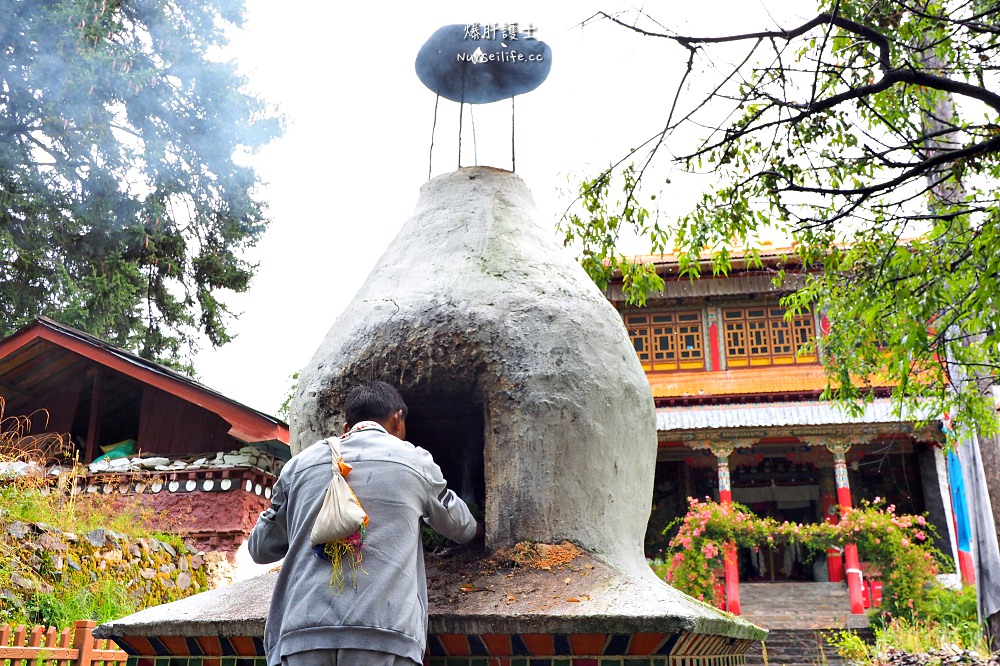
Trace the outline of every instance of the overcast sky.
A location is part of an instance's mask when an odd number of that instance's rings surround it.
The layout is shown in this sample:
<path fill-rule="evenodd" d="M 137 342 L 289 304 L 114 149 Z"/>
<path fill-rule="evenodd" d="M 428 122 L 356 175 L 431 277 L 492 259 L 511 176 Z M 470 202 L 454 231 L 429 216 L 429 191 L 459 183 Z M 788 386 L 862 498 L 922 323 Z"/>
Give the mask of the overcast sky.
<path fill-rule="evenodd" d="M 268 413 L 275 413 L 290 388 L 290 375 L 306 365 L 338 314 L 345 309 L 386 247 L 413 211 L 421 184 L 426 181 L 435 97 L 416 77 L 413 64 L 418 49 L 438 27 L 448 24 L 490 23 L 532 25 L 553 50 L 552 72 L 539 89 L 516 99 L 516 170 L 532 190 L 541 215 L 555 226 L 581 176 L 593 174 L 654 133 L 666 114 L 687 53 L 665 40 L 642 38 L 607 21 L 580 28 L 580 23 L 599 10 L 625 10 L 631 5 L 619 2 L 522 2 L 346 3 L 249 1 L 247 29 L 234 36 L 233 51 L 255 92 L 277 105 L 289 121 L 286 134 L 252 159 L 264 180 L 272 225 L 252 257 L 261 263 L 249 293 L 226 299 L 239 316 L 231 325 L 237 340 L 219 349 L 205 348 L 194 361 L 201 381 L 231 398 Z M 796 11 L 788 0 L 685 2 L 646 2 L 644 9 L 668 27 L 687 34 L 723 34 L 772 26 L 764 2 L 776 20 L 791 25 Z M 467 106 L 464 125 L 462 163 L 510 168 L 510 102 L 474 107 L 475 145 Z M 457 169 L 458 105 L 441 99 L 435 136 L 432 171 L 436 175 Z M 684 209 L 696 191 L 665 170 L 657 179 L 673 178 L 658 197 L 667 214 Z M 798 13 L 808 11 L 810 3 L 798 3 Z"/>

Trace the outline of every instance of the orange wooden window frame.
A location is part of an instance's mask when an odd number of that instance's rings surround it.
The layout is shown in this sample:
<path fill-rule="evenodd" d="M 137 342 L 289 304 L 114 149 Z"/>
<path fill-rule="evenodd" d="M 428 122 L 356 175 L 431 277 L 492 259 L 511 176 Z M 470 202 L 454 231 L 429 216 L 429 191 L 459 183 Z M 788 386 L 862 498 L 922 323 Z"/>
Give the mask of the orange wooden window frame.
<path fill-rule="evenodd" d="M 752 367 L 772 365 L 808 364 L 818 362 L 817 354 L 800 355 L 796 353 L 802 346 L 813 341 L 816 335 L 815 324 L 811 313 L 803 313 L 786 320 L 784 308 L 772 305 L 757 305 L 722 309 L 722 318 L 727 368 Z"/>
<path fill-rule="evenodd" d="M 705 369 L 704 327 L 701 312 L 692 310 L 637 312 L 624 313 L 623 318 L 631 340 L 643 369 L 648 372 L 667 372 Z"/>

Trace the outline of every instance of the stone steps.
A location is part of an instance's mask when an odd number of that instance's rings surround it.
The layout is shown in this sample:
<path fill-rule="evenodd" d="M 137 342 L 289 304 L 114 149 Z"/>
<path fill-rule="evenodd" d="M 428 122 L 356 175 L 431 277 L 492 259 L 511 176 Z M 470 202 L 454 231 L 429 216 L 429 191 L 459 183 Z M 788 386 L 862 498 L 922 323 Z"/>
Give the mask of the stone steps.
<path fill-rule="evenodd" d="M 746 666 L 846 666 L 847 662 L 838 655 L 835 649 L 825 639 L 822 631 L 808 630 L 772 630 L 763 645 L 759 643 L 749 650 L 746 657 Z"/>
<path fill-rule="evenodd" d="M 741 614 L 744 618 L 771 631 L 763 646 L 759 644 L 747 653 L 747 666 L 844 666 L 844 662 L 824 637 L 825 633 L 854 626 L 860 620 L 850 614 L 849 594 L 844 583 L 799 583 L 777 582 L 773 583 L 740 583 Z"/>
<path fill-rule="evenodd" d="M 846 586 L 841 583 L 746 583 L 740 585 L 741 614 L 744 618 L 767 629 L 782 630 L 811 630 L 847 627 L 851 618 L 849 597 Z"/>

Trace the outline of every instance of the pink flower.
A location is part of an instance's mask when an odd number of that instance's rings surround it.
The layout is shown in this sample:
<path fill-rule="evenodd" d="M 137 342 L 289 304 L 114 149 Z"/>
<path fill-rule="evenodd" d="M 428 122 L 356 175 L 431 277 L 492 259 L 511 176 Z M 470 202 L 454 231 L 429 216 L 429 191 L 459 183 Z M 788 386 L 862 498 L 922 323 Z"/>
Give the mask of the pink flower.
<path fill-rule="evenodd" d="M 901 539 L 901 545 L 904 547 L 908 547 L 910 542 L 909 541 L 908 539 L 904 537 L 904 538 Z"/>
<path fill-rule="evenodd" d="M 917 521 L 918 525 L 923 526 L 925 526 L 926 522 L 925 518 L 922 515 L 917 517 Z"/>
<path fill-rule="evenodd" d="M 926 538 L 926 534 L 922 531 L 917 531 L 915 534 L 915 538 L 921 541 L 925 540 Z"/>

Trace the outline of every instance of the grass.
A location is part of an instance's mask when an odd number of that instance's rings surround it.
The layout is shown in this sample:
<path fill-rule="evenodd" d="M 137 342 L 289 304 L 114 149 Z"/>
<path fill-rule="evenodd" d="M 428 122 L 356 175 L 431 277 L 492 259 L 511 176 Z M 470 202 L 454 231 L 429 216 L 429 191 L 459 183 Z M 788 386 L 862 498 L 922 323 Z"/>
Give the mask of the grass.
<path fill-rule="evenodd" d="M 33 595 L 26 600 L 19 616 L 13 618 L 12 624 L 40 624 L 62 628 L 71 627 L 75 621 L 82 619 L 93 619 L 99 623 L 123 617 L 139 610 L 139 603 L 115 579 L 106 577 L 91 582 L 89 574 L 78 572 L 66 581 L 60 590 L 52 592 Z"/>
<path fill-rule="evenodd" d="M 913 654 L 917 654 L 944 648 L 957 648 L 973 652 L 984 658 L 989 658 L 990 654 L 988 643 L 977 620 L 975 589 L 971 586 L 960 590 L 952 590 L 941 587 L 934 590 L 928 607 L 916 618 L 891 618 L 875 616 L 872 627 L 875 639 L 874 644 L 868 644 L 853 631 L 845 630 L 830 633 L 829 638 L 840 656 L 851 663 L 865 666 L 877 664 L 880 656 L 893 649 Z"/>
<path fill-rule="evenodd" d="M 49 481 L 38 479 L 9 480 L 0 485 L 1 524 L 8 525 L 13 522 L 40 523 L 65 531 L 83 534 L 95 529 L 110 529 L 129 536 L 153 536 L 176 547 L 183 544 L 178 537 L 162 530 L 162 526 L 171 522 L 165 514 L 155 512 L 143 505 L 137 495 L 117 495 L 114 499 L 113 510 L 109 510 L 108 496 L 99 493 L 77 494 L 70 491 L 76 480 L 77 472 L 67 472 L 59 476 L 54 488 L 49 486 Z"/>
<path fill-rule="evenodd" d="M 0 397 L 0 462 L 34 462 L 42 470 L 56 462 L 68 470 L 55 479 L 43 476 L 0 476 L 0 590 L 22 590 L 19 596 L 5 597 L 0 605 L 0 622 L 11 624 L 39 624 L 67 628 L 76 620 L 91 619 L 102 622 L 128 615 L 148 604 L 123 584 L 123 573 L 111 567 L 95 567 L 89 558 L 80 558 L 81 571 L 56 563 L 57 553 L 25 547 L 7 532 L 14 522 L 37 523 L 81 536 L 95 529 L 115 530 L 131 539 L 152 538 L 166 542 L 182 553 L 184 544 L 180 537 L 162 531 L 169 523 L 164 515 L 155 513 L 141 503 L 138 496 L 113 494 L 113 505 L 109 507 L 112 495 L 73 492 L 82 470 L 69 455 L 70 448 L 63 438 L 51 435 L 32 437 L 28 432 L 35 417 L 4 417 L 4 401 Z M 16 575 L 36 582 L 35 591 L 26 591 L 12 583 Z"/>

